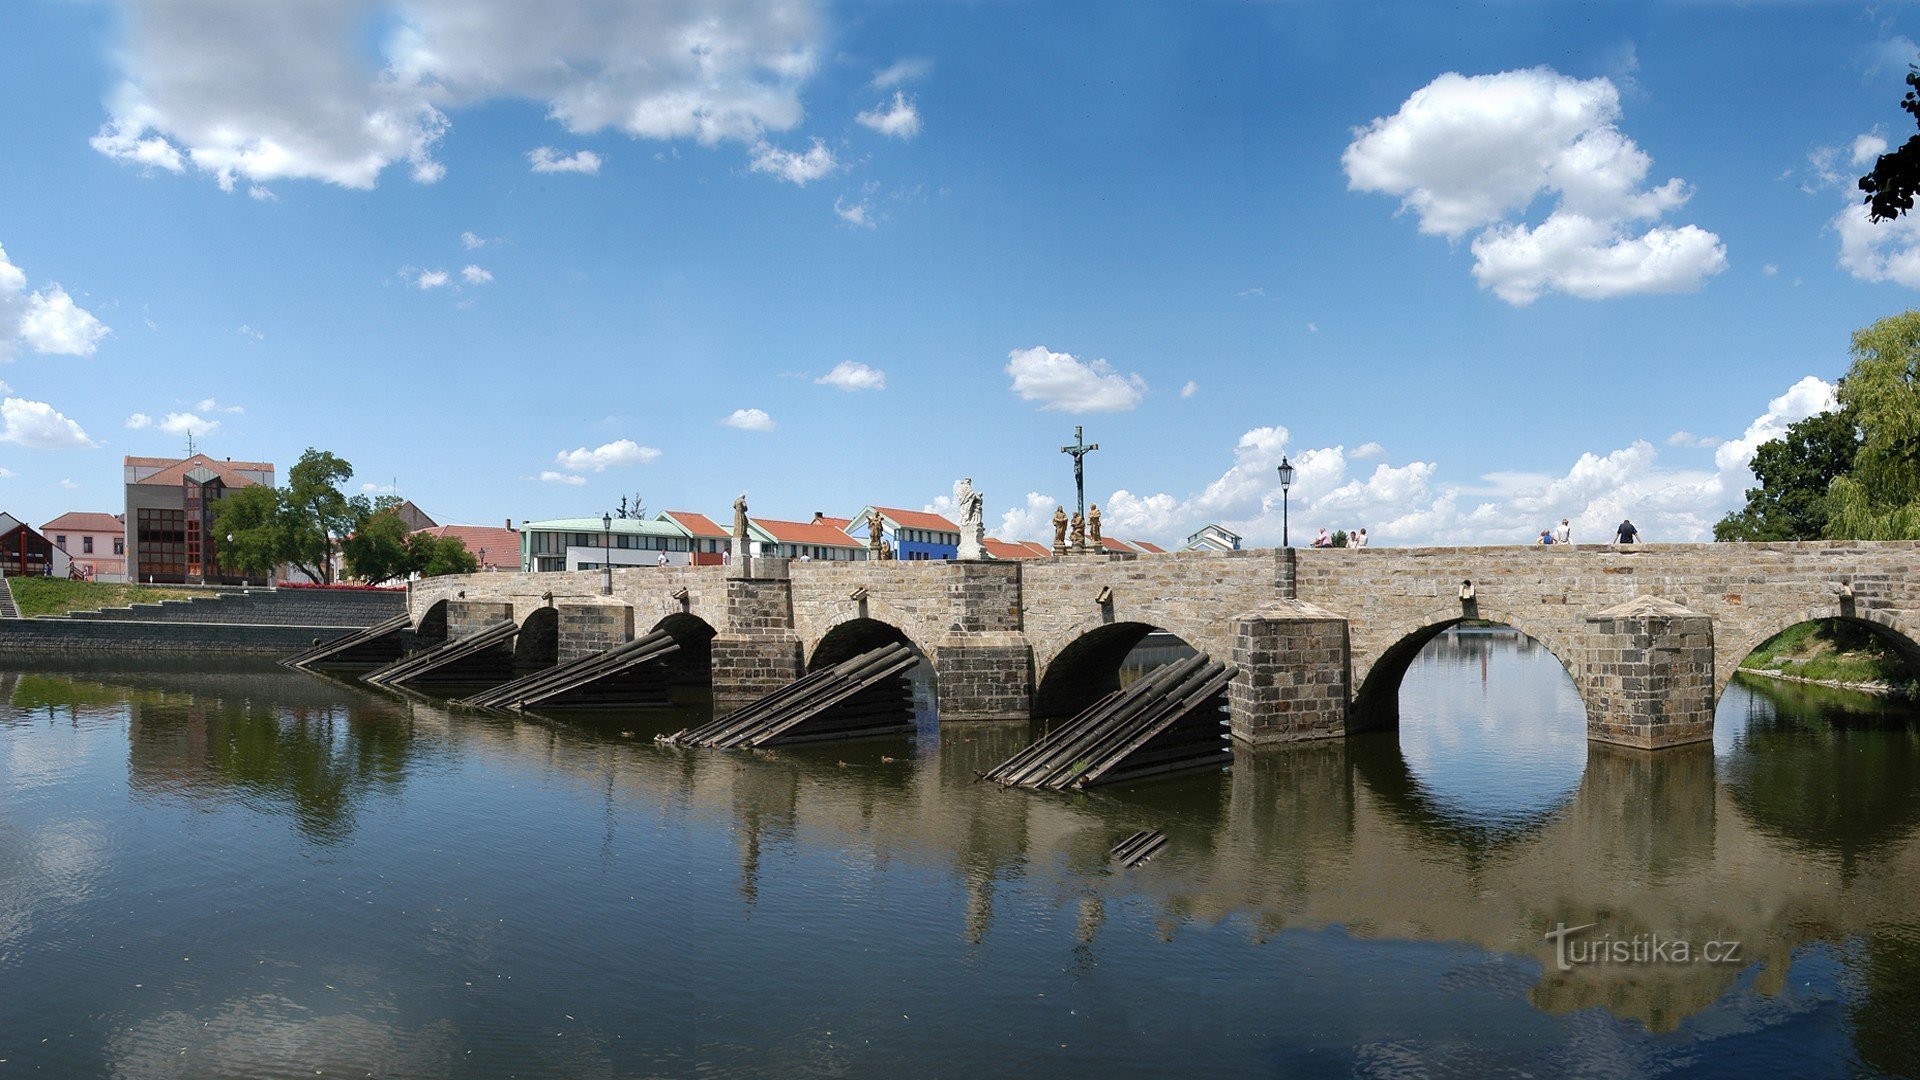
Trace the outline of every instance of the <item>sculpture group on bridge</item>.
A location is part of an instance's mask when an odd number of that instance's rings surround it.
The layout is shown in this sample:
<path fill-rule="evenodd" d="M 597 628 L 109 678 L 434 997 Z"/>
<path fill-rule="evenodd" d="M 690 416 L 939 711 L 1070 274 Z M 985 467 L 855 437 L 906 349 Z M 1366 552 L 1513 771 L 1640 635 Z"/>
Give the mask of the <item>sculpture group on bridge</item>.
<path fill-rule="evenodd" d="M 1054 532 L 1052 555 L 1059 556 L 1078 554 L 1099 553 L 1104 551 L 1101 529 L 1101 512 L 1097 504 L 1092 504 L 1085 518 L 1077 512 L 1069 518 L 1063 506 L 1057 506 L 1052 521 Z"/>

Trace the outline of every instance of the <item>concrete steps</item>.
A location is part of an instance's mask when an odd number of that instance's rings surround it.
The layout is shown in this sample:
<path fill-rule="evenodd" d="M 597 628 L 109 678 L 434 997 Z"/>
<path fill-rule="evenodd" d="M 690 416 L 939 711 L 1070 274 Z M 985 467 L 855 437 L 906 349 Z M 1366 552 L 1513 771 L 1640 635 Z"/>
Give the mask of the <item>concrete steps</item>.
<path fill-rule="evenodd" d="M 4 576 L 0 576 L 0 618 L 19 618 L 19 612 L 9 585 Z"/>
<path fill-rule="evenodd" d="M 254 590 L 223 592 L 214 596 L 191 597 L 133 604 L 129 606 L 68 613 L 64 618 L 76 621 L 111 621 L 240 624 L 244 625 L 356 627 L 369 626 L 405 611 L 405 595 L 402 591 Z"/>

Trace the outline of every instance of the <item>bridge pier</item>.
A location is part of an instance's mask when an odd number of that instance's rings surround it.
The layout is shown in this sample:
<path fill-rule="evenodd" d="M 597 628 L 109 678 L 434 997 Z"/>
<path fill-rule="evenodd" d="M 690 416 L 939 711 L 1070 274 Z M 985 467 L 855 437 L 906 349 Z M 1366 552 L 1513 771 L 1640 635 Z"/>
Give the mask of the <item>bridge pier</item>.
<path fill-rule="evenodd" d="M 715 708 L 722 710 L 758 699 L 800 678 L 803 673 L 800 639 L 795 631 L 788 560 L 769 558 L 739 558 L 727 571 L 725 625 L 710 643 Z"/>
<path fill-rule="evenodd" d="M 1031 715 L 1034 689 L 1032 650 L 1022 631 L 1022 572 L 1019 562 L 965 561 L 953 562 L 947 587 L 950 616 L 949 632 L 934 647 L 937 676 L 935 689 L 937 713 L 942 720 L 1023 719 Z"/>
<path fill-rule="evenodd" d="M 1587 617 L 1583 696 L 1588 708 L 1588 740 L 1649 749 L 1669 747 L 1711 740 L 1715 702 L 1713 620 L 1670 600 L 1644 595 Z"/>
<path fill-rule="evenodd" d="M 447 640 L 452 641 L 471 636 L 499 623 L 513 621 L 514 611 L 512 603 L 471 600 L 452 600 L 447 603 Z"/>
<path fill-rule="evenodd" d="M 1347 733 L 1350 692 L 1348 630 L 1346 619 L 1304 601 L 1279 600 L 1231 620 L 1231 662 L 1240 672 L 1228 687 L 1232 737 L 1254 745 L 1339 737 Z"/>
<path fill-rule="evenodd" d="M 634 639 L 635 618 L 632 607 L 625 604 L 557 604 L 558 628 L 557 662 L 563 664 L 587 656 L 597 654 Z"/>

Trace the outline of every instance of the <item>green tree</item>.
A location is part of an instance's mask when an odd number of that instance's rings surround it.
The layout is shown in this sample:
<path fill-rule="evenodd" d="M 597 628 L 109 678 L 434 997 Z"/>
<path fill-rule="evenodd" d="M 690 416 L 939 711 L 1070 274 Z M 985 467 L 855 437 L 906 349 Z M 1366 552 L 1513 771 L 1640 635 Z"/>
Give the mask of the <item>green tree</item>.
<path fill-rule="evenodd" d="M 1920 133 L 1893 151 L 1879 156 L 1870 172 L 1857 182 L 1864 193 L 1871 220 L 1877 222 L 1892 220 L 1911 210 L 1914 204 L 1916 191 L 1920 191 Z M 1911 69 L 1905 80 L 1909 88 L 1899 106 L 1920 124 L 1920 69 Z"/>
<path fill-rule="evenodd" d="M 436 537 L 420 531 L 409 538 L 409 549 L 412 556 L 412 569 L 425 577 L 479 572 L 478 558 L 469 550 L 464 542 L 454 537 Z"/>
<path fill-rule="evenodd" d="M 213 527 L 218 558 L 222 565 L 247 576 L 270 580 L 283 560 L 284 543 L 280 491 L 270 486 L 254 485 L 231 490 L 214 504 Z"/>
<path fill-rule="evenodd" d="M 369 514 L 352 533 L 340 543 L 347 574 L 373 584 L 404 577 L 414 569 L 415 555 L 410 543 L 407 526 L 398 513 L 389 507 Z"/>
<path fill-rule="evenodd" d="M 1861 439 L 1851 412 L 1843 409 L 1814 415 L 1791 425 L 1782 437 L 1764 443 L 1756 450 L 1751 467 L 1760 485 L 1746 491 L 1746 506 L 1722 519 L 1714 529 L 1715 540 L 1745 542 L 1815 540 L 1824 537 L 1828 519 L 1829 486 L 1851 470 Z"/>
<path fill-rule="evenodd" d="M 333 583 L 333 555 L 343 539 L 353 534 L 372 509 L 365 499 L 348 499 L 338 486 L 353 476 L 351 464 L 331 453 L 309 448 L 288 472 L 289 483 L 282 497 L 284 559 L 316 582 Z"/>
<path fill-rule="evenodd" d="M 1855 334 L 1852 341 L 1853 362 L 1836 391 L 1843 409 L 1851 413 L 1861 432 L 1861 443 L 1850 472 L 1835 479 L 1830 489 L 1826 535 L 1835 539 L 1920 539 L 1920 311 L 1910 311 L 1881 320 Z"/>

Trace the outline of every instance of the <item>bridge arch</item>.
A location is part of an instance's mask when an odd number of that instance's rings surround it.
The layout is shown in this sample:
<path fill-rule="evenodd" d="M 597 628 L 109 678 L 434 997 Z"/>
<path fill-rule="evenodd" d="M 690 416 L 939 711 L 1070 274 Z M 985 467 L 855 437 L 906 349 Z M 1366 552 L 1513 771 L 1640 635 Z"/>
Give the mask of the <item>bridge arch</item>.
<path fill-rule="evenodd" d="M 558 662 L 558 614 L 556 609 L 550 606 L 536 608 L 523 619 L 513 644 L 515 667 L 522 670 L 552 666 Z"/>
<path fill-rule="evenodd" d="M 1859 607 L 1852 599 L 1832 597 L 1800 609 L 1776 614 L 1762 621 L 1744 626 L 1739 634 L 1728 632 L 1725 638 L 1718 638 L 1720 627 L 1716 625 L 1714 702 L 1717 706 L 1740 667 L 1761 645 L 1781 633 L 1803 623 L 1834 620 L 1864 627 L 1889 646 L 1916 675 L 1920 675 L 1920 629 L 1883 610 Z"/>
<path fill-rule="evenodd" d="M 652 626 L 648 632 L 664 631 L 672 635 L 679 650 L 667 659 L 674 684 L 711 686 L 712 682 L 712 641 L 717 635 L 716 629 L 702 617 L 688 612 L 674 612 L 665 616 Z"/>
<path fill-rule="evenodd" d="M 1456 604 L 1394 624 L 1389 630 L 1370 637 L 1381 644 L 1377 651 L 1364 654 L 1356 649 L 1351 660 L 1354 691 L 1348 728 L 1349 733 L 1398 727 L 1399 717 L 1399 692 L 1405 675 L 1422 649 L 1442 632 L 1470 619 L 1506 626 L 1530 638 L 1555 657 L 1570 676 L 1583 704 L 1589 704 L 1578 640 L 1569 628 L 1544 624 L 1504 608 L 1477 606 L 1469 608 Z"/>
<path fill-rule="evenodd" d="M 888 644 L 901 643 L 909 646 L 921 657 L 924 664 L 934 666 L 935 651 L 913 638 L 908 632 L 890 622 L 863 616 L 839 622 L 827 629 L 808 654 L 805 668 L 808 673 L 821 670 Z"/>
<path fill-rule="evenodd" d="M 1034 716 L 1053 717 L 1071 716 L 1121 686 L 1122 666 L 1133 650 L 1155 632 L 1168 634 L 1190 649 L 1196 646 L 1185 637 L 1161 627 L 1141 621 L 1122 621 L 1095 625 L 1069 641 L 1040 668 L 1036 679 L 1033 710 Z M 1226 660 L 1225 654 L 1211 654 L 1215 659 Z"/>
<path fill-rule="evenodd" d="M 414 636 L 416 641 L 427 642 L 444 642 L 448 635 L 448 613 L 449 601 L 443 598 L 432 603 L 421 615 L 414 627 Z"/>

